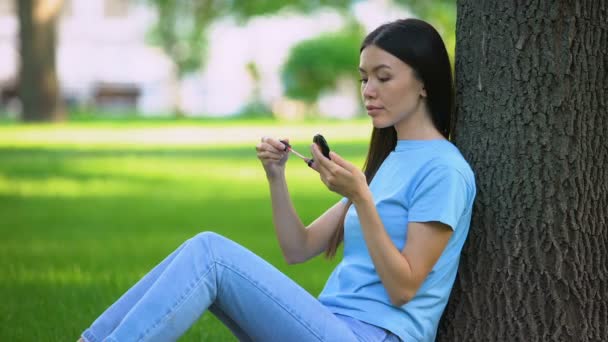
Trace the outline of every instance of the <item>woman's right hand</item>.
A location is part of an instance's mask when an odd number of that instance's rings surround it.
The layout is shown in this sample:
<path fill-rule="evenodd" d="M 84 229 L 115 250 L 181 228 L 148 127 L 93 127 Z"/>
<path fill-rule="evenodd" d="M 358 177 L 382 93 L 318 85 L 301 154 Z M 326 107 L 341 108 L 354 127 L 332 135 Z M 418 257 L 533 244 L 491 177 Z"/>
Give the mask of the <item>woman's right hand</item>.
<path fill-rule="evenodd" d="M 268 179 L 271 179 L 284 173 L 286 163 L 289 156 L 289 151 L 287 151 L 285 145 L 277 139 L 266 137 L 262 137 L 261 142 L 257 144 L 256 149 L 258 158 L 262 163 Z M 289 142 L 288 138 L 283 141 Z"/>

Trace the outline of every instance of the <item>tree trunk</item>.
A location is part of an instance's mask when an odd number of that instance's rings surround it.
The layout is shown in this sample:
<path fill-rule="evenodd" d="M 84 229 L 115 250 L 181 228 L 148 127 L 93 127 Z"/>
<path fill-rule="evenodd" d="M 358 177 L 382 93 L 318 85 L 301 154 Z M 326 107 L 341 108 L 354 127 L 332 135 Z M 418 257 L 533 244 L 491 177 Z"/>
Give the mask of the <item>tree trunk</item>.
<path fill-rule="evenodd" d="M 476 172 L 478 191 L 470 233 L 461 261 L 459 275 L 438 332 L 438 341 L 608 341 L 608 104 L 608 5 L 606 1 L 585 0 L 491 1 L 458 0 L 456 58 L 457 120 L 455 141 Z"/>
<path fill-rule="evenodd" d="M 63 0 L 17 0 L 20 29 L 20 49 L 21 55 L 20 62 L 19 92 L 22 105 L 22 120 L 27 121 L 55 121 L 62 120 L 64 116 L 55 64 L 56 28 L 56 20 Z"/>

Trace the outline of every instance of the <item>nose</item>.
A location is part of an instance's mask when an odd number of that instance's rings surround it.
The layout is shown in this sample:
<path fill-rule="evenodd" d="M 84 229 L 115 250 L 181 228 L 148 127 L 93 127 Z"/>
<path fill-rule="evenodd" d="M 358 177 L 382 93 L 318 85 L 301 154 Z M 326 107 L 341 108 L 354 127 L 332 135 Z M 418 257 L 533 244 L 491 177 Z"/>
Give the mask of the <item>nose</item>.
<path fill-rule="evenodd" d="M 369 81 L 363 84 L 362 85 L 362 94 L 364 99 L 375 98 L 377 94 L 375 87 L 372 83 L 374 83 L 372 81 L 368 80 Z"/>

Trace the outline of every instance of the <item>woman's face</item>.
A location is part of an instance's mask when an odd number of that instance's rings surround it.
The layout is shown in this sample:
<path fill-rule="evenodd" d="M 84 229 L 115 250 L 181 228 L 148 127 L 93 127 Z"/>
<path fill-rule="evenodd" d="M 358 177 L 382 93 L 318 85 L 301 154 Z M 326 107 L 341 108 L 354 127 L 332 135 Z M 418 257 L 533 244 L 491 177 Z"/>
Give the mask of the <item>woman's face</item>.
<path fill-rule="evenodd" d="M 379 128 L 395 126 L 398 131 L 400 125 L 405 125 L 409 122 L 416 122 L 412 118 L 425 115 L 426 108 L 424 104 L 426 93 L 423 83 L 416 77 L 413 69 L 398 58 L 374 45 L 369 45 L 361 51 L 359 69 L 361 77 L 361 89 L 362 97 L 368 113 L 372 120 L 374 127 Z"/>

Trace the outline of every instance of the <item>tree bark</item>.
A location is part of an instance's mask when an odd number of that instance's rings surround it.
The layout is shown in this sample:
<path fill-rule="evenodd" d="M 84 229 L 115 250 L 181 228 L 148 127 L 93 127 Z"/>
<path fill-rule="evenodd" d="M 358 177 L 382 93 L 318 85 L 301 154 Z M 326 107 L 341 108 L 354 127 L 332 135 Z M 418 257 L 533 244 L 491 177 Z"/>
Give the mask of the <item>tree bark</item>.
<path fill-rule="evenodd" d="M 478 191 L 469 237 L 461 261 L 458 277 L 438 331 L 438 341 L 608 341 L 608 105 L 608 2 L 590 0 L 536 1 L 458 0 L 456 59 L 457 117 L 455 141 L 476 172 Z"/>
<path fill-rule="evenodd" d="M 56 121 L 64 119 L 64 114 L 56 70 L 56 59 L 55 55 L 56 39 L 56 20 L 61 7 L 62 0 L 18 0 L 18 10 L 20 30 L 20 64 L 19 91 L 22 107 L 22 120 L 27 121 Z"/>

